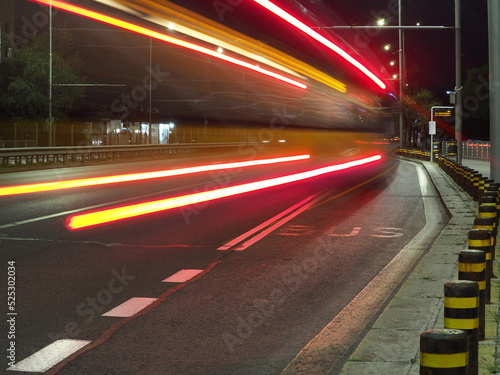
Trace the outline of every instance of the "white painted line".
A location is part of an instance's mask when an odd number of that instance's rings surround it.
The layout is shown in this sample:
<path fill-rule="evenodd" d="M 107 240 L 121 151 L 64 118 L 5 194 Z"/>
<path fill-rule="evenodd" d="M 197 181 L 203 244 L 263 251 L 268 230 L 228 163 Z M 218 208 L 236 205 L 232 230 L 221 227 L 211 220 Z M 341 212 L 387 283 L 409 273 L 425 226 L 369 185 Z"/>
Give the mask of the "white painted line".
<path fill-rule="evenodd" d="M 135 314 L 154 302 L 158 298 L 134 297 L 127 301 L 103 314 L 101 316 L 118 317 L 129 317 Z"/>
<path fill-rule="evenodd" d="M 324 193 L 323 195 L 315 194 L 310 196 L 261 224 L 220 247 L 216 250 L 235 250 L 240 251 L 247 248 L 267 235 L 287 222 L 307 209 L 329 193 Z M 244 242 L 238 246 L 237 245 L 242 242 Z"/>
<path fill-rule="evenodd" d="M 178 283 L 185 282 L 189 280 L 195 276 L 203 272 L 203 270 L 195 269 L 183 269 L 163 280 L 161 281 L 164 282 L 169 282 Z"/>
<path fill-rule="evenodd" d="M 6 369 L 12 371 L 35 372 L 44 372 L 48 370 L 64 359 L 80 349 L 90 343 L 91 341 L 84 340 L 62 339 L 54 342 L 28 357 Z"/>
<path fill-rule="evenodd" d="M 347 351 L 358 337 L 369 322 L 378 314 L 381 307 L 391 296 L 394 291 L 426 250 L 441 230 L 438 224 L 440 219 L 439 201 L 432 189 L 429 178 L 422 165 L 411 163 L 416 166 L 424 207 L 426 222 L 424 227 L 370 282 L 350 303 L 307 344 L 279 375 L 305 374 L 327 374 L 339 360 L 343 353 Z M 334 342 L 336 347 L 331 347 Z"/>

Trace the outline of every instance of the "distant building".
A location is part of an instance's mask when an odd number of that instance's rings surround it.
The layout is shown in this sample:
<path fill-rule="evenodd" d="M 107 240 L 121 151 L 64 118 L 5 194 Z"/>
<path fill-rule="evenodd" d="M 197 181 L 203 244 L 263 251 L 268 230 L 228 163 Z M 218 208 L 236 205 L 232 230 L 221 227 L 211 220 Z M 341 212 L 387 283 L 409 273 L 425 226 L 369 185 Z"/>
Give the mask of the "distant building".
<path fill-rule="evenodd" d="M 14 0 L 0 0 L 0 63 L 6 58 L 12 56 L 13 51 L 13 47 L 11 43 L 12 39 L 7 36 L 15 32 L 14 31 L 15 13 Z"/>

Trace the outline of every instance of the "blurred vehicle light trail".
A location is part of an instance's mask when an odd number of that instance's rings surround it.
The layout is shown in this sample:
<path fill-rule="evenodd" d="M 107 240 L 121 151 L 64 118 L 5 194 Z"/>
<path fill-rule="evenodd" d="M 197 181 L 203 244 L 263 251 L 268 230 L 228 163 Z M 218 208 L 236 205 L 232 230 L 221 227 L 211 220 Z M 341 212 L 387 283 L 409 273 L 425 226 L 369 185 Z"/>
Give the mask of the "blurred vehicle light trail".
<path fill-rule="evenodd" d="M 253 64 L 202 46 L 169 36 L 165 34 L 109 16 L 84 8 L 77 6 L 58 0 L 31 0 L 31 1 L 54 7 L 59 9 L 95 20 L 107 24 L 143 35 L 172 44 L 194 51 L 202 53 L 231 63 L 282 81 L 303 89 L 308 89 L 305 84 Z"/>
<path fill-rule="evenodd" d="M 218 189 L 197 193 L 136 204 L 102 210 L 70 216 L 67 220 L 67 228 L 73 230 L 85 228 L 93 226 L 117 221 L 185 206 L 232 196 L 302 180 L 333 172 L 347 169 L 373 162 L 382 159 L 382 155 L 375 155 L 365 158 L 320 168 L 295 174 L 259 181 Z"/>
<path fill-rule="evenodd" d="M 195 173 L 228 169 L 279 163 L 309 159 L 311 155 L 306 154 L 300 155 L 275 158 L 216 164 L 191 167 L 184 168 L 131 174 L 71 180 L 12 186 L 0 187 L 0 196 L 23 194 L 73 188 L 91 186 L 133 181 L 183 175 Z"/>
<path fill-rule="evenodd" d="M 359 70 L 374 82 L 382 89 L 386 89 L 385 83 L 366 67 L 341 48 L 328 39 L 312 29 L 296 18 L 268 0 L 253 0 L 258 4 L 267 9 L 276 15 L 311 37 L 339 55 Z"/>

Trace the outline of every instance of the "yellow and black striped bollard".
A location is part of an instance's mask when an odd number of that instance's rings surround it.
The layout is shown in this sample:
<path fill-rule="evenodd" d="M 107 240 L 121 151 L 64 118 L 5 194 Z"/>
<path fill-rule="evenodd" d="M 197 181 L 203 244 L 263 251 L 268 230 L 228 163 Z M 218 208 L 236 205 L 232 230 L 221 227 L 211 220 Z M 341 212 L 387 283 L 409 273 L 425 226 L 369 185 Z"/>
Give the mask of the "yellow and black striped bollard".
<path fill-rule="evenodd" d="M 473 281 L 460 280 L 458 281 L 452 281 L 444 283 L 444 328 L 457 329 L 463 330 L 467 332 L 469 341 L 468 352 L 468 375 L 478 375 L 478 348 L 479 316 L 479 287 L 477 282 Z"/>
<path fill-rule="evenodd" d="M 424 331 L 420 335 L 420 375 L 468 375 L 468 333 L 462 330 L 450 329 L 432 329 Z"/>
<path fill-rule="evenodd" d="M 492 205 L 487 205 L 481 204 L 478 209 L 478 216 L 481 217 L 490 217 L 495 219 L 495 223 L 498 224 L 497 213 L 497 208 Z"/>
<path fill-rule="evenodd" d="M 489 230 L 483 229 L 473 229 L 468 231 L 468 248 L 471 249 L 481 250 L 485 252 L 486 264 L 486 285 L 485 300 L 485 304 L 489 304 L 491 300 L 491 287 L 492 265 L 492 234 Z"/>
<path fill-rule="evenodd" d="M 486 282 L 486 261 L 485 252 L 480 250 L 473 250 L 467 249 L 459 252 L 458 276 L 459 280 L 465 280 L 477 282 L 479 290 L 479 317 L 478 340 L 485 340 L 485 304 Z"/>

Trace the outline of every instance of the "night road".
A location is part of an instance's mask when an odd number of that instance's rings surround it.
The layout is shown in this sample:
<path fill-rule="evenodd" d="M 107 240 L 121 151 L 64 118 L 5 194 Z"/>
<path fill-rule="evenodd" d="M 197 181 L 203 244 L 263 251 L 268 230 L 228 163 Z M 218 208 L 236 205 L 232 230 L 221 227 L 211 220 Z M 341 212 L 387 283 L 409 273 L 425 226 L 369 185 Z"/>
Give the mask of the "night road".
<path fill-rule="evenodd" d="M 324 156 L 262 166 L 251 166 L 146 180 L 16 195 L 2 196 L 2 220 L 1 229 L 2 273 L 6 275 L 9 261 L 15 271 L 15 351 L 18 370 L 39 372 L 60 370 L 60 374 L 279 374 L 296 358 L 294 365 L 302 360 L 297 355 L 308 343 L 327 354 L 328 367 L 339 365 L 393 290 L 377 290 L 370 300 L 360 301 L 358 295 L 405 247 L 427 225 L 422 194 L 427 179 L 416 164 L 396 161 L 384 156 L 384 160 L 283 185 L 77 230 L 68 230 L 69 217 L 93 211 L 217 189 L 304 172 L 339 163 Z M 1 185 L 6 186 L 183 168 L 214 163 L 217 157 L 93 166 L 4 174 Z M 364 319 L 345 319 L 337 333 L 329 333 L 327 345 L 313 339 L 326 327 L 343 318 L 346 309 L 359 309 Z M 446 215 L 438 209 L 434 219 L 441 224 L 446 221 Z M 54 350 L 65 355 L 55 361 L 51 356 Z M 433 232 L 424 234 L 431 240 Z"/>

